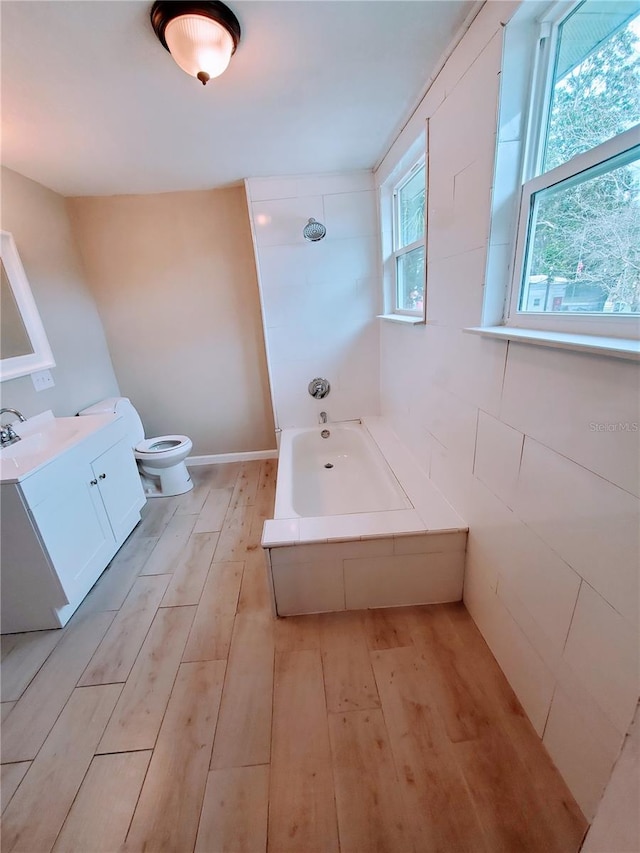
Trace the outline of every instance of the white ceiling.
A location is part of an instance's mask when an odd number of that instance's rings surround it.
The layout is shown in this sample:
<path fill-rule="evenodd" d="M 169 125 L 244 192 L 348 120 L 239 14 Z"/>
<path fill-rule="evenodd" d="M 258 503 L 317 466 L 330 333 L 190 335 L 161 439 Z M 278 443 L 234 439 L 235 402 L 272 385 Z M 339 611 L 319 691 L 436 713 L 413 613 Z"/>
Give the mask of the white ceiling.
<path fill-rule="evenodd" d="M 433 67 L 475 3 L 470 0 L 358 0 L 228 1 L 242 25 L 242 40 L 227 72 L 204 87 L 179 69 L 157 40 L 149 23 L 150 0 L 5 0 L 1 3 L 2 163 L 64 195 L 97 195 L 201 189 L 227 185 L 246 177 L 314 173 L 373 168 L 421 93 Z"/>

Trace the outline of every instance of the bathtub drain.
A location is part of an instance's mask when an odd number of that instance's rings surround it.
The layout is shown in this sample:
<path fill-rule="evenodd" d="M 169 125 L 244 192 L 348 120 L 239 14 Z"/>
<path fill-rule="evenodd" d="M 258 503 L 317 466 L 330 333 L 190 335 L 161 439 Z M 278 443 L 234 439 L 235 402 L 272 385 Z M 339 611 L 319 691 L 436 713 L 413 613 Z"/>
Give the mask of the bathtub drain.
<path fill-rule="evenodd" d="M 324 466 L 325 468 L 330 469 L 334 467 L 332 463 L 326 463 Z"/>

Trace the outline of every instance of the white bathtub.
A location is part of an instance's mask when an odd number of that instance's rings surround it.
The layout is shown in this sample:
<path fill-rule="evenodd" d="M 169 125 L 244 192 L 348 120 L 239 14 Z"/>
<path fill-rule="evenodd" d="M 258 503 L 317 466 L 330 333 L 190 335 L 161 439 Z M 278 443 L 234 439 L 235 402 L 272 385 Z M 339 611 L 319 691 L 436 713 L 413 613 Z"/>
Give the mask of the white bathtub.
<path fill-rule="evenodd" d="M 280 447 L 275 514 L 275 518 L 315 517 L 409 509 L 414 508 L 366 428 L 359 422 L 348 422 L 307 429 L 291 429 L 283 431 Z"/>
<path fill-rule="evenodd" d="M 276 488 L 275 519 L 265 521 L 262 542 L 266 555 L 275 615 L 284 615 L 402 605 L 427 604 L 461 600 L 467 527 L 423 472 L 383 419 L 367 418 L 362 421 L 282 431 Z M 329 431 L 329 436 L 322 439 L 322 429 Z"/>

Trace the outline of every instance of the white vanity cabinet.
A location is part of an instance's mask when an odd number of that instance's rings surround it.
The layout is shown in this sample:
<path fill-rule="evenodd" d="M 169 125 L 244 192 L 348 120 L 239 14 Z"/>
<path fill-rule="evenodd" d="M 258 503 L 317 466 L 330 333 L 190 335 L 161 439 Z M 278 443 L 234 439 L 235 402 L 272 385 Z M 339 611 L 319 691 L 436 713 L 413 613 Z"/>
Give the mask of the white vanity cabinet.
<path fill-rule="evenodd" d="M 91 465 L 93 476 L 89 482 L 94 500 L 96 496 L 95 485 L 106 512 L 113 535 L 117 543 L 122 543 L 140 518 L 139 511 L 146 501 L 137 467 L 130 444 L 127 440 L 120 440 L 95 459 Z"/>
<path fill-rule="evenodd" d="M 140 511 L 145 499 L 134 457 L 120 418 L 100 428 L 35 472 L 14 484 L 2 483 L 2 632 L 7 633 L 64 626 L 140 518 Z"/>

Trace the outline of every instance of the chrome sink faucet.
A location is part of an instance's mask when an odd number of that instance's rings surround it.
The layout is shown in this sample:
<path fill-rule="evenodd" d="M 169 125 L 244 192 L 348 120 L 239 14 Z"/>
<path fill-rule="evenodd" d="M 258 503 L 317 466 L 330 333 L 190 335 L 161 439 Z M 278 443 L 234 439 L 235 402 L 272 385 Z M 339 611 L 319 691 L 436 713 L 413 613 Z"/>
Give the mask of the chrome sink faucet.
<path fill-rule="evenodd" d="M 326 424 L 328 419 L 327 414 L 325 411 L 321 411 L 319 417 L 319 423 L 322 424 Z"/>
<path fill-rule="evenodd" d="M 0 427 L 0 446 L 3 447 L 11 445 L 21 440 L 20 436 L 16 433 L 11 424 L 2 424 Z M 20 422 L 26 422 L 27 419 L 19 411 L 12 408 L 0 408 L 0 416 L 4 413 L 8 412 L 16 415 Z"/>

